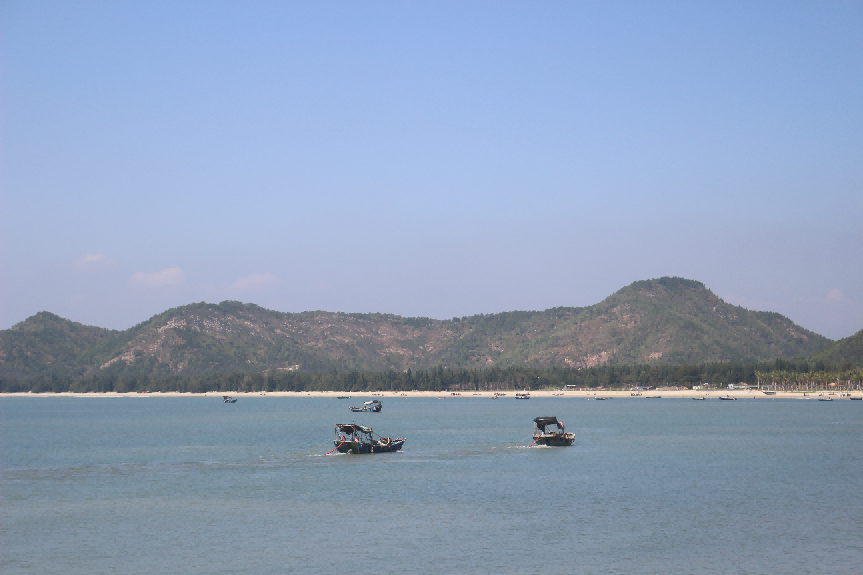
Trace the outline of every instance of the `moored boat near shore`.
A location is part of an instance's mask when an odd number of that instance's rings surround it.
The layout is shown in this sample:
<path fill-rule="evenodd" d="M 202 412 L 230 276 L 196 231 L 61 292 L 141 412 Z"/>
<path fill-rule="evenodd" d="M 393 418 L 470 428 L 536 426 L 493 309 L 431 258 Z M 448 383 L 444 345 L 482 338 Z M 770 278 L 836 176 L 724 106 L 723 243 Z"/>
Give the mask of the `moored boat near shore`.
<path fill-rule="evenodd" d="M 335 449 L 342 453 L 362 454 L 395 452 L 400 450 L 407 438 L 400 438 L 392 439 L 388 437 L 379 437 L 375 440 L 373 429 L 369 427 L 353 424 L 335 424 L 335 431 L 336 438 L 334 441 Z"/>
<path fill-rule="evenodd" d="M 533 436 L 535 445 L 556 446 L 571 446 L 574 440 L 574 434 L 565 432 L 564 424 L 558 420 L 553 416 L 547 416 L 534 418 L 535 428 Z M 553 426 L 553 430 L 547 429 Z"/>
<path fill-rule="evenodd" d="M 371 400 L 363 403 L 362 407 L 350 407 L 350 410 L 354 412 L 373 412 L 377 413 L 382 411 L 382 403 L 378 400 Z"/>

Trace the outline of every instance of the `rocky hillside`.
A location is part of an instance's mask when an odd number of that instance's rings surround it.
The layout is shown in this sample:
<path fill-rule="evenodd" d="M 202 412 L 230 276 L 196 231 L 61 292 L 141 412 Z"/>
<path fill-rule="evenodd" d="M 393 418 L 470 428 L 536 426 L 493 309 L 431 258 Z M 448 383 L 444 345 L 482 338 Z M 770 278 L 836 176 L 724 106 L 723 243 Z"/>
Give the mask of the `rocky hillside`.
<path fill-rule="evenodd" d="M 780 357 L 808 356 L 828 346 L 832 341 L 799 326 L 777 313 L 751 311 L 725 303 L 699 282 L 674 277 L 636 282 L 595 305 L 582 308 L 555 308 L 539 312 L 511 312 L 440 321 L 426 318 L 407 318 L 385 314 L 351 314 L 326 312 L 282 313 L 243 303 L 193 304 L 169 310 L 123 332 L 85 326 L 42 312 L 0 333 L 0 376 L 55 375 L 59 377 L 77 377 L 95 374 L 189 374 L 283 370 L 401 370 L 433 367 L 548 366 L 588 367 L 600 364 L 656 363 L 661 364 L 768 360 Z"/>

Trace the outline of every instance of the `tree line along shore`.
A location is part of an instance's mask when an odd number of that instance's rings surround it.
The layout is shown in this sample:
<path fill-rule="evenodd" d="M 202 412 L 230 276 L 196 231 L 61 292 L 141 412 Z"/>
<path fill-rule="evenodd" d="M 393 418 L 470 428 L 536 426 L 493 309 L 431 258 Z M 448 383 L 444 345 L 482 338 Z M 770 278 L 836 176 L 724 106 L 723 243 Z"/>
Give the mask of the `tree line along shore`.
<path fill-rule="evenodd" d="M 718 363 L 694 365 L 643 365 L 621 366 L 606 365 L 580 369 L 519 367 L 475 369 L 451 369 L 441 367 L 425 370 L 366 372 L 355 371 L 224 373 L 188 375 L 140 376 L 98 375 L 85 378 L 70 379 L 54 376 L 40 376 L 29 378 L 0 377 L 0 393 L 129 392 L 155 391 L 190 393 L 221 392 L 276 392 L 331 391 L 354 392 L 385 391 L 488 391 L 562 389 L 568 386 L 581 389 L 628 389 L 634 387 L 677 386 L 687 388 L 706 382 L 716 387 L 726 387 L 730 384 L 744 384 L 784 390 L 863 389 L 863 370 L 850 364 L 828 365 L 821 361 L 779 359 L 768 363 Z"/>

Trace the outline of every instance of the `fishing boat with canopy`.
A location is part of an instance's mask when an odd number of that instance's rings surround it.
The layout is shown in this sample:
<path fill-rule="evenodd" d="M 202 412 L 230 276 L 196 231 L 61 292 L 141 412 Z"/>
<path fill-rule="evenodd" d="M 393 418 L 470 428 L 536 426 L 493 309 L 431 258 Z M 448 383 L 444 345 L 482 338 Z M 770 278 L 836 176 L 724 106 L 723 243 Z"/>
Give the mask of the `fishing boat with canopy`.
<path fill-rule="evenodd" d="M 341 453 L 351 453 L 355 454 L 396 452 L 402 448 L 406 438 L 398 438 L 380 437 L 376 439 L 372 428 L 353 423 L 349 424 L 335 424 L 335 438 L 334 443 L 336 447 L 333 451 L 337 450 Z"/>
<path fill-rule="evenodd" d="M 553 416 L 547 416 L 534 418 L 535 429 L 533 436 L 535 445 L 556 446 L 571 446 L 574 440 L 574 434 L 566 432 L 563 423 Z"/>

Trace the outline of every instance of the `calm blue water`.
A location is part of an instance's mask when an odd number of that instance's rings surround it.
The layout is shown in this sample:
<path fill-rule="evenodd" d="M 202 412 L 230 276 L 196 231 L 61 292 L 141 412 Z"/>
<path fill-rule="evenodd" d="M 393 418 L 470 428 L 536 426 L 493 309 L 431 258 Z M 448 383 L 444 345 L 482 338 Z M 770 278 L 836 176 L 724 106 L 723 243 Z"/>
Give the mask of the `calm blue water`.
<path fill-rule="evenodd" d="M 0 446 L 2 450 L 0 572 L 12 574 L 274 573 L 635 574 L 863 573 L 863 402 L 782 400 L 708 401 L 623 399 L 601 402 L 578 399 L 385 399 L 382 414 L 351 414 L 347 408 L 352 400 L 243 396 L 232 406 L 212 398 L 0 398 Z M 331 448 L 334 422 L 371 424 L 379 434 L 409 438 L 402 454 L 319 456 Z M 572 448 L 528 448 L 534 416 L 557 415 L 578 438 Z"/>

